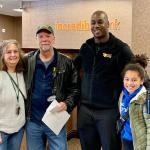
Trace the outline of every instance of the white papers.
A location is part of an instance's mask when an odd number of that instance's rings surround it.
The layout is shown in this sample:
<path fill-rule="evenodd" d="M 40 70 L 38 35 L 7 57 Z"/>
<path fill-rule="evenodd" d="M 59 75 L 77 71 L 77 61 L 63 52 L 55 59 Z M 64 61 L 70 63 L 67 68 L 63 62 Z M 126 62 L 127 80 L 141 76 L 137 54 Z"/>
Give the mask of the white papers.
<path fill-rule="evenodd" d="M 60 131 L 66 123 L 68 120 L 70 116 L 70 114 L 66 111 L 57 112 L 56 107 L 56 105 L 59 103 L 55 100 L 54 100 L 47 109 L 46 112 L 43 117 L 42 120 L 56 135 L 58 135 Z"/>

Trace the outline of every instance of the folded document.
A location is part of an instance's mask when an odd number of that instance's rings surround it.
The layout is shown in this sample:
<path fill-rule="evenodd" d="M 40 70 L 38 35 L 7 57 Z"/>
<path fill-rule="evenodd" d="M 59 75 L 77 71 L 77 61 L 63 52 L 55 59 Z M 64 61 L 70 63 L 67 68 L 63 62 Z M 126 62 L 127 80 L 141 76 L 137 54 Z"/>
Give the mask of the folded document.
<path fill-rule="evenodd" d="M 47 109 L 42 119 L 43 123 L 44 122 L 57 136 L 61 130 L 68 120 L 70 116 L 70 115 L 67 111 L 63 111 L 59 112 L 57 111 L 57 107 L 56 107 L 58 103 L 57 100 L 54 100 Z"/>

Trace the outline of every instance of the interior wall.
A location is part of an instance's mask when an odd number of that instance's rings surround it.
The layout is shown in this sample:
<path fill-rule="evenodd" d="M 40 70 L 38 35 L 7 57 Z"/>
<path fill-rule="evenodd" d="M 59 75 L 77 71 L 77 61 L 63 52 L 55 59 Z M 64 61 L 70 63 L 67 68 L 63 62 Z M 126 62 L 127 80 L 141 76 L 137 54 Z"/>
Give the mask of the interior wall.
<path fill-rule="evenodd" d="M 18 41 L 22 47 L 22 17 L 14 17 L 14 22 L 15 26 L 14 24 L 15 39 L 18 40 Z"/>
<path fill-rule="evenodd" d="M 14 17 L 7 16 L 3 15 L 0 15 L 0 40 L 4 40 L 12 38 L 14 38 L 15 33 L 14 32 Z"/>
<path fill-rule="evenodd" d="M 86 41 L 89 38 L 93 37 L 93 36 L 90 30 L 90 18 L 92 13 L 97 10 L 102 10 L 107 12 L 109 19 L 110 25 L 109 29 L 114 35 L 131 45 L 132 17 L 132 1 L 128 0 L 104 0 L 100 1 L 100 0 L 79 0 L 73 1 L 75 0 L 54 0 L 52 1 L 47 0 L 43 1 L 36 1 L 28 2 L 24 3 L 24 10 L 22 16 L 23 28 L 22 26 L 23 32 L 22 36 L 23 40 L 23 48 L 28 48 L 26 47 L 33 48 L 38 47 L 35 36 L 36 30 L 38 25 L 45 24 L 50 24 L 53 28 L 55 32 L 56 41 L 54 46 L 58 48 L 71 49 L 79 49 L 82 43 Z"/>
<path fill-rule="evenodd" d="M 149 0 L 132 0 L 132 35 L 131 33 L 132 37 L 131 45 L 134 52 L 135 53 L 146 53 L 150 59 L 150 20 L 149 15 L 150 17 L 150 10 L 149 12 L 150 5 Z M 22 42 L 22 18 L 20 17 L 14 17 L 2 15 L 0 15 L 0 40 L 10 39 L 11 38 L 16 38 L 21 44 Z M 150 73 L 150 62 L 147 68 L 149 75 Z M 2 30 L 4 27 L 6 30 L 5 34 L 4 32 L 3 34 Z M 29 32 L 28 34 L 27 37 L 31 36 Z"/>
<path fill-rule="evenodd" d="M 132 19 L 133 17 L 132 28 L 132 48 L 134 52 L 135 53 L 137 54 L 146 53 L 150 60 L 150 16 L 150 10 L 149 12 L 150 6 L 150 1 L 148 0 L 134 0 L 132 1 L 133 7 L 132 12 L 133 10 Z M 147 70 L 150 77 L 150 61 L 147 68 Z"/>
<path fill-rule="evenodd" d="M 4 15 L 0 15 L 0 40 L 15 39 L 19 41 L 22 46 L 22 17 L 15 17 Z"/>

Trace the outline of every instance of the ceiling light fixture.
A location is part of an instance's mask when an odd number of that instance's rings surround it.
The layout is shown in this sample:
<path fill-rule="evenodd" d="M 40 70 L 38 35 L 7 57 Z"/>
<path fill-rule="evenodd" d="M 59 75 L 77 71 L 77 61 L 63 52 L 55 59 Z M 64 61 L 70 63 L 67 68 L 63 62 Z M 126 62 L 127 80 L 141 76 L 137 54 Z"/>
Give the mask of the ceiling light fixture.
<path fill-rule="evenodd" d="M 16 9 L 12 9 L 15 11 L 19 12 L 23 12 L 23 1 L 20 2 L 20 7 Z"/>
<path fill-rule="evenodd" d="M 23 9 L 19 9 L 21 8 L 17 9 L 12 9 L 15 11 L 19 12 L 23 12 Z"/>

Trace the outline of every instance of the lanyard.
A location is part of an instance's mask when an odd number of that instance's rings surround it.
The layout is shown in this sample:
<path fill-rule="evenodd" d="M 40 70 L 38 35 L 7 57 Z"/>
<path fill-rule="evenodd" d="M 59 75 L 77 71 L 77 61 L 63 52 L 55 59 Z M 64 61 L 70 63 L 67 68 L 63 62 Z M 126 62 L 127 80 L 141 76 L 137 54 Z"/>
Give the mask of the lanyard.
<path fill-rule="evenodd" d="M 11 75 L 7 72 L 8 76 L 9 76 L 14 89 L 16 95 L 17 101 L 18 103 L 19 101 L 19 91 L 18 86 L 19 88 L 18 76 L 16 72 L 17 83 L 15 85 L 14 80 Z"/>

